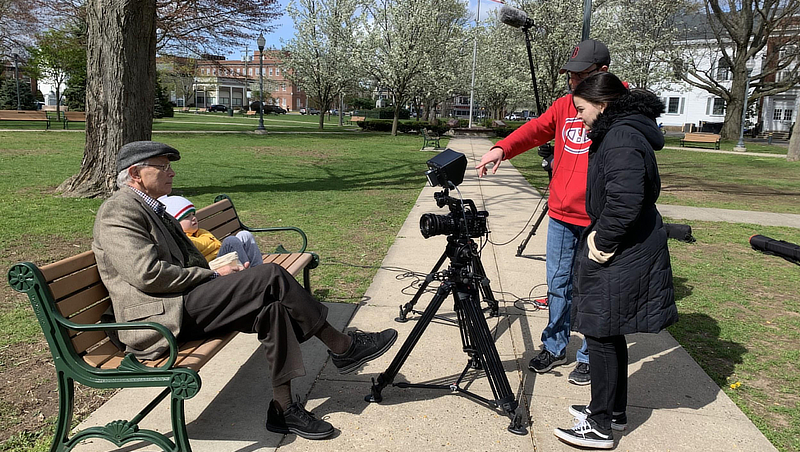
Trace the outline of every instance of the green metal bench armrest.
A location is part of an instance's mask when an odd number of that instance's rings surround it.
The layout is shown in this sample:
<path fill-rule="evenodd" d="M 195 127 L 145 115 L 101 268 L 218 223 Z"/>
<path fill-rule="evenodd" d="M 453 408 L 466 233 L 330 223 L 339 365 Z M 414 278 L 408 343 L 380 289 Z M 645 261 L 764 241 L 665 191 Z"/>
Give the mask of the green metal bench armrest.
<path fill-rule="evenodd" d="M 224 193 L 215 197 L 214 202 L 218 202 L 224 199 L 228 199 L 231 203 L 231 205 L 243 229 L 252 232 L 264 232 L 287 231 L 294 231 L 298 233 L 302 240 L 302 244 L 299 250 L 295 251 L 287 251 L 282 246 L 279 248 L 281 253 L 289 253 L 291 252 L 304 253 L 307 247 L 307 237 L 303 230 L 297 227 L 290 226 L 282 227 L 252 228 L 245 225 L 241 220 L 230 197 Z"/>
<path fill-rule="evenodd" d="M 165 337 L 169 345 L 169 358 L 165 364 L 159 367 L 151 367 L 145 366 L 135 359 L 132 361 L 140 365 L 142 371 L 167 370 L 172 368 L 177 359 L 178 349 L 177 340 L 171 331 L 163 325 L 153 322 L 135 322 L 113 323 L 85 324 L 78 324 L 70 321 L 59 315 L 54 315 L 53 318 L 58 324 L 66 328 L 77 331 L 97 331 L 145 329 L 152 329 L 157 331 Z M 127 354 L 126 359 L 130 356 L 132 354 Z"/>

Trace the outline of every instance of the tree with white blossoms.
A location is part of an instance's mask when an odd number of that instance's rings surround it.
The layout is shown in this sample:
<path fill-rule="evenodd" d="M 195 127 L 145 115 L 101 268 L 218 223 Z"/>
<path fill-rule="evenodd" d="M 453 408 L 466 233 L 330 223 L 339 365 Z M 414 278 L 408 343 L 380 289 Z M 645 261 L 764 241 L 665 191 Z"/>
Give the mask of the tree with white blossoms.
<path fill-rule="evenodd" d="M 581 35 L 583 15 L 581 2 L 559 2 L 546 0 L 526 1 L 521 1 L 519 5 L 535 23 L 535 28 L 531 32 L 533 57 L 542 104 L 545 109 L 558 98 L 566 94 L 566 77 L 559 74 L 559 70 L 565 63 L 575 45 L 580 41 Z M 527 64 L 527 56 L 525 56 L 525 72 L 530 78 L 530 71 Z M 522 40 L 524 46 L 524 37 L 520 34 Z"/>
<path fill-rule="evenodd" d="M 490 12 L 489 16 L 479 29 L 478 59 L 479 65 L 476 74 L 476 85 L 475 94 L 480 104 L 489 110 L 491 118 L 500 119 L 510 102 L 524 102 L 532 100 L 532 86 L 523 33 L 521 31 L 501 23 L 495 10 Z"/>
<path fill-rule="evenodd" d="M 440 30 L 437 34 L 436 42 L 423 57 L 428 60 L 422 67 L 423 72 L 416 80 L 411 92 L 415 104 L 422 104 L 422 114 L 420 119 L 426 121 L 436 119 L 431 117 L 441 103 L 452 98 L 455 94 L 467 92 L 469 85 L 469 68 L 472 61 L 472 41 L 467 26 L 469 15 L 466 3 L 453 2 L 448 10 L 442 12 L 445 17 L 439 21 Z"/>
<path fill-rule="evenodd" d="M 380 88 L 388 91 L 395 109 L 392 130 L 392 135 L 396 135 L 400 110 L 405 102 L 412 96 L 415 87 L 424 82 L 425 78 L 439 69 L 429 56 L 436 53 L 439 46 L 446 45 L 439 37 L 448 34 L 449 29 L 462 25 L 463 16 L 457 12 L 463 9 L 463 3 L 455 0 L 373 0 L 364 7 L 368 14 L 368 20 L 364 23 L 366 34 L 364 45 L 359 52 L 360 64 L 377 83 Z M 457 49 L 446 49 L 452 51 Z"/>
<path fill-rule="evenodd" d="M 608 0 L 597 5 L 592 17 L 591 36 L 607 45 L 611 54 L 611 71 L 635 87 L 656 90 L 666 87 L 676 80 L 670 64 L 664 64 L 674 59 L 674 43 L 679 35 L 677 21 L 687 14 L 697 13 L 697 3 L 691 0 Z"/>
<path fill-rule="evenodd" d="M 294 0 L 287 7 L 287 12 L 293 20 L 296 34 L 284 47 L 285 52 L 283 66 L 288 78 L 305 91 L 321 111 L 327 110 L 331 104 L 358 77 L 357 66 L 353 58 L 352 47 L 358 43 L 357 32 L 360 28 L 361 20 L 358 10 L 359 4 L 354 0 Z M 319 129 L 322 130 L 324 125 L 324 114 L 319 114 Z"/>
<path fill-rule="evenodd" d="M 677 77 L 689 84 L 707 91 L 725 102 L 725 119 L 720 133 L 723 139 L 737 139 L 740 133 L 743 108 L 746 96 L 748 106 L 760 98 L 785 92 L 800 83 L 800 0 L 758 0 L 734 1 L 704 0 L 705 14 L 695 17 L 696 27 L 684 27 L 685 34 L 677 46 L 683 50 L 682 55 L 674 60 L 673 68 Z M 746 93 L 748 73 L 747 63 L 763 53 L 766 47 L 766 57 L 759 72 L 751 74 L 750 93 Z"/>

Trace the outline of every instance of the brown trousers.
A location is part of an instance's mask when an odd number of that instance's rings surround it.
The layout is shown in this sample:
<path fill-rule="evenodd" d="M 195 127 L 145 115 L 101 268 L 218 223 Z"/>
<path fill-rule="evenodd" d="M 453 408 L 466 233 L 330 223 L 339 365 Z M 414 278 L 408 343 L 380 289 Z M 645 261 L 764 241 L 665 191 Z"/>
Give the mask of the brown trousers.
<path fill-rule="evenodd" d="M 279 385 L 306 374 L 299 345 L 313 336 L 326 323 L 327 307 L 312 297 L 285 269 L 275 264 L 264 264 L 233 274 L 213 279 L 194 288 L 184 296 L 184 315 L 180 336 L 180 340 L 192 340 L 212 333 L 234 331 L 257 334 L 265 349 L 267 361 L 272 369 L 272 385 Z"/>

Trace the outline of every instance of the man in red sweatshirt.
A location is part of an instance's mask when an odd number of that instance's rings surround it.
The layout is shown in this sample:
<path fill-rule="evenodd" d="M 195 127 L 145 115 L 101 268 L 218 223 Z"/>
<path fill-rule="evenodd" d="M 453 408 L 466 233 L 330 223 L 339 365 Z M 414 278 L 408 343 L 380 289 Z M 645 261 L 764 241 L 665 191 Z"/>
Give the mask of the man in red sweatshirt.
<path fill-rule="evenodd" d="M 572 94 L 568 94 L 554 101 L 552 106 L 539 117 L 531 120 L 490 149 L 476 167 L 480 178 L 487 173 L 487 165 L 491 163 L 493 175 L 501 162 L 555 139 L 554 153 L 548 203 L 549 217 L 546 251 L 546 269 L 548 289 L 549 323 L 542 333 L 543 350 L 530 361 L 529 368 L 538 373 L 547 372 L 556 366 L 566 363 L 566 350 L 570 333 L 570 309 L 572 297 L 572 266 L 576 249 L 582 232 L 590 223 L 585 206 L 585 198 L 588 162 L 589 139 L 572 101 Z M 568 73 L 570 90 L 591 74 L 600 71 L 607 71 L 611 56 L 605 44 L 595 40 L 585 40 L 575 46 L 566 64 L 561 68 L 560 73 Z M 569 375 L 569 382 L 580 385 L 587 385 L 591 382 L 586 341 L 577 352 L 577 365 Z"/>

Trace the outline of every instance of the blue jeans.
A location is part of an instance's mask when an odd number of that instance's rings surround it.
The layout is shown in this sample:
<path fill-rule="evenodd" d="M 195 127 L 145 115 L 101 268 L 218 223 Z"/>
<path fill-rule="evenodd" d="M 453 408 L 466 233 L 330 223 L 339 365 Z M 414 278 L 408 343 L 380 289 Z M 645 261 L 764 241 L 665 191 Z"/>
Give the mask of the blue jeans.
<path fill-rule="evenodd" d="M 544 348 L 557 357 L 564 354 L 569 341 L 570 331 L 570 320 L 572 296 L 572 274 L 573 264 L 578 243 L 584 227 L 549 218 L 546 248 L 546 272 L 548 291 L 549 321 L 541 336 Z M 588 363 L 589 361 L 586 341 L 584 340 L 576 356 L 577 362 Z"/>
<path fill-rule="evenodd" d="M 234 236 L 229 236 L 224 239 L 218 252 L 218 256 L 222 256 L 233 251 L 237 252 L 240 263 L 250 262 L 251 267 L 263 264 L 262 256 L 254 237 L 249 231 L 240 231 Z"/>

